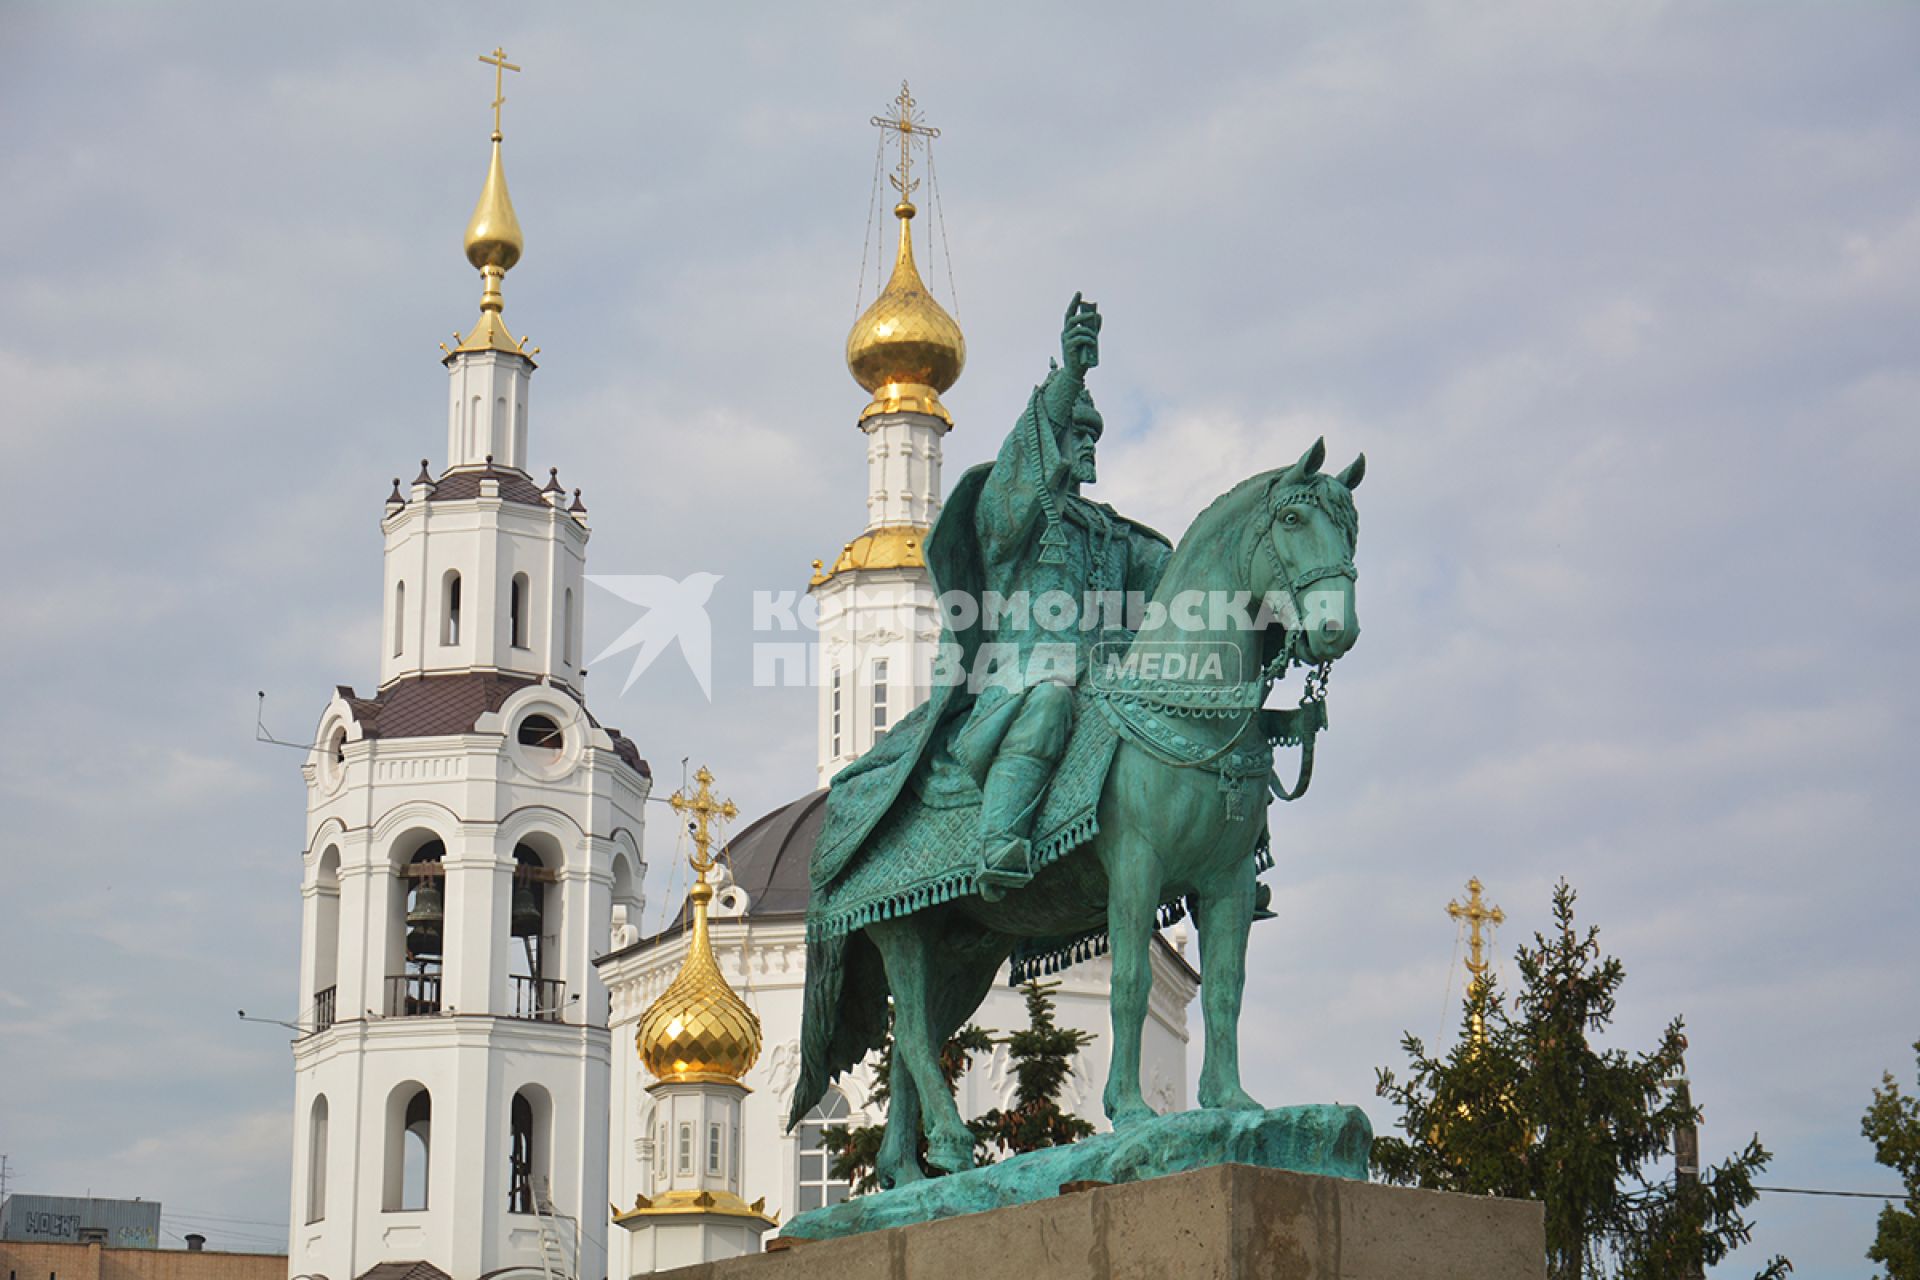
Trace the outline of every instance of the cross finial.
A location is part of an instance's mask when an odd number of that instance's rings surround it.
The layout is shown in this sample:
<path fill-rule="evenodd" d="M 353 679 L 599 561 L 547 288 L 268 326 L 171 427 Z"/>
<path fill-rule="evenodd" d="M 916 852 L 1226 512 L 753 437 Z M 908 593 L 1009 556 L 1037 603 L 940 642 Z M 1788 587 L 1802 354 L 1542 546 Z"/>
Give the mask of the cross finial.
<path fill-rule="evenodd" d="M 696 771 L 694 778 L 698 785 L 690 797 L 684 790 L 675 792 L 668 802 L 677 813 L 693 815 L 694 868 L 702 880 L 714 864 L 710 851 L 714 837 L 708 824 L 715 819 L 725 821 L 737 816 L 738 811 L 732 800 L 717 800 L 710 787 L 714 777 L 704 765 Z"/>
<path fill-rule="evenodd" d="M 500 109 L 505 100 L 504 93 L 504 71 L 520 72 L 522 67 L 507 62 L 503 47 L 498 47 L 490 54 L 479 55 L 478 61 L 494 66 L 496 71 L 496 95 L 491 105 L 494 113 L 493 141 L 501 140 L 501 124 Z"/>
<path fill-rule="evenodd" d="M 1484 904 L 1482 883 L 1475 877 L 1468 881 L 1468 903 L 1463 907 L 1456 901 L 1450 901 L 1447 908 L 1448 915 L 1457 921 L 1464 919 L 1468 922 L 1470 930 L 1469 956 L 1466 965 L 1476 981 L 1483 980 L 1489 967 L 1484 957 L 1483 925 L 1497 926 L 1505 922 L 1504 912 L 1498 906 L 1488 907 Z"/>
<path fill-rule="evenodd" d="M 908 82 L 903 79 L 900 93 L 894 101 L 894 115 L 870 117 L 871 125 L 898 133 L 900 152 L 897 173 L 890 178 L 904 204 L 910 204 L 911 194 L 919 183 L 911 178 L 911 147 L 916 139 L 926 141 L 940 136 L 940 129 L 922 123 L 916 110 L 917 104 L 909 91 Z"/>

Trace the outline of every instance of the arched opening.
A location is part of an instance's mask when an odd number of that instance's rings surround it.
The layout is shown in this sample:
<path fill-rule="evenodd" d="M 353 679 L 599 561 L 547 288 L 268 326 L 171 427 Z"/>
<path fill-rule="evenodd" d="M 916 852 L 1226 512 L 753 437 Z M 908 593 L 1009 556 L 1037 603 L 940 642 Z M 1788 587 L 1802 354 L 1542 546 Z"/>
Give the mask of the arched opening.
<path fill-rule="evenodd" d="M 564 663 L 571 665 L 577 662 L 575 650 L 574 595 L 572 588 L 567 588 L 564 593 L 562 658 Z"/>
<path fill-rule="evenodd" d="M 803 1119 L 797 1133 L 797 1184 L 798 1210 L 803 1211 L 841 1202 L 847 1199 L 850 1192 L 849 1182 L 831 1177 L 833 1155 L 825 1147 L 824 1134 L 828 1126 L 845 1124 L 851 1109 L 841 1091 L 830 1088 L 820 1102 Z"/>
<path fill-rule="evenodd" d="M 547 1021 L 560 1021 L 563 1013 L 564 983 L 548 974 L 548 946 L 558 933 L 559 889 L 545 859 L 531 843 L 523 841 L 515 846 L 509 925 L 509 982 L 512 1016 Z M 558 863 L 557 850 L 552 859 Z"/>
<path fill-rule="evenodd" d="M 509 605 L 510 638 L 512 647 L 520 649 L 528 649 L 528 603 L 529 579 L 525 573 L 516 573 L 510 582 Z"/>
<path fill-rule="evenodd" d="M 328 1104 L 325 1095 L 315 1097 L 310 1113 L 308 1149 L 306 1222 L 311 1223 L 323 1221 L 325 1214 L 328 1130 Z"/>
<path fill-rule="evenodd" d="M 395 921 L 390 937 L 398 940 L 399 970 L 387 972 L 387 1012 L 389 1016 L 427 1016 L 439 1013 L 441 1007 L 445 944 L 444 843 L 431 835 L 421 842 L 398 870 L 401 878 L 400 892 L 395 895 Z"/>
<path fill-rule="evenodd" d="M 312 1024 L 315 1032 L 327 1030 L 335 1020 L 340 933 L 340 897 L 339 874 L 340 855 L 337 847 L 329 846 L 323 853 L 315 876 L 314 957 Z"/>
<path fill-rule="evenodd" d="M 405 581 L 396 581 L 393 610 L 392 637 L 392 656 L 401 657 L 404 650 L 405 622 Z"/>
<path fill-rule="evenodd" d="M 529 1085 L 516 1092 L 511 1101 L 509 1118 L 508 1175 L 509 1213 L 531 1214 L 538 1211 L 538 1197 L 549 1193 L 552 1100 L 545 1090 L 536 1085 Z"/>
<path fill-rule="evenodd" d="M 390 1212 L 422 1211 L 428 1208 L 431 1155 L 432 1106 L 429 1091 L 416 1081 L 398 1085 L 389 1096 L 387 1110 L 385 1174 L 383 1192 L 383 1210 Z"/>
<path fill-rule="evenodd" d="M 442 645 L 452 646 L 460 643 L 461 604 L 461 576 L 457 570 L 449 570 L 443 578 L 443 612 Z"/>

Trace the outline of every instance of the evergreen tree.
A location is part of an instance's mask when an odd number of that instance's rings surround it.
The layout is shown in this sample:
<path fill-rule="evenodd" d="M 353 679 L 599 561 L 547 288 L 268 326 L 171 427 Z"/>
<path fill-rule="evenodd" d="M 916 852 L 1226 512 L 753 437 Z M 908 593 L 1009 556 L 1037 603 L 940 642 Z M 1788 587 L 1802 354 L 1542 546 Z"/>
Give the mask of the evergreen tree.
<path fill-rule="evenodd" d="M 1073 1068 L 1073 1055 L 1095 1038 L 1089 1032 L 1057 1026 L 1051 992 L 1059 986 L 1031 980 L 1023 987 L 1030 1027 L 1005 1039 L 1018 1086 L 1014 1106 L 1007 1111 L 995 1107 L 977 1120 L 978 1130 L 1007 1152 L 1015 1154 L 1070 1143 L 1095 1132 L 1092 1123 L 1060 1107 L 1058 1096 Z"/>
<path fill-rule="evenodd" d="M 1373 1165 L 1384 1181 L 1459 1192 L 1539 1200 L 1545 1207 L 1549 1275 L 1555 1280 L 1682 1280 L 1721 1260 L 1752 1235 L 1742 1211 L 1756 1198 L 1751 1179 L 1770 1159 L 1755 1137 L 1741 1153 L 1685 1183 L 1649 1178 L 1649 1165 L 1672 1152 L 1676 1136 L 1698 1124 L 1700 1112 L 1675 1084 L 1685 1046 L 1680 1019 L 1672 1020 L 1652 1051 L 1639 1055 L 1594 1046 L 1589 1039 L 1610 1024 L 1625 971 L 1617 958 L 1601 956 L 1597 928 L 1575 929 L 1573 891 L 1563 880 L 1553 894 L 1554 931 L 1517 950 L 1520 986 L 1511 1010 L 1492 981 L 1476 981 L 1468 991 L 1461 1040 L 1444 1059 L 1431 1057 L 1418 1037 L 1402 1038 L 1410 1063 L 1404 1083 L 1390 1069 L 1379 1070 L 1377 1092 L 1400 1108 L 1403 1137 L 1376 1138 Z M 1792 1270 L 1785 1258 L 1774 1258 L 1759 1275 L 1772 1280 Z"/>
<path fill-rule="evenodd" d="M 853 1128 L 842 1125 L 829 1126 L 823 1133 L 823 1145 L 833 1156 L 831 1176 L 848 1181 L 857 1195 L 879 1189 L 877 1162 L 885 1131 L 884 1123 Z M 967 1071 L 975 1054 L 991 1051 L 994 1041 L 988 1032 L 970 1022 L 945 1043 L 939 1057 L 939 1066 L 950 1097 L 956 1091 L 958 1079 Z M 875 1108 L 884 1114 L 890 1096 L 894 1046 L 890 1018 L 889 1032 L 876 1067 L 876 1083 L 871 1097 Z M 981 1121 L 968 1123 L 975 1136 L 975 1164 L 991 1163 L 991 1149 Z M 923 1171 L 931 1176 L 939 1172 L 926 1163 L 927 1142 L 923 1132 L 917 1148 Z"/>
<path fill-rule="evenodd" d="M 1874 1144 L 1876 1160 L 1900 1173 L 1906 1193 L 1905 1208 L 1890 1203 L 1881 1210 L 1876 1238 L 1867 1256 L 1885 1269 L 1884 1280 L 1920 1280 L 1920 1098 L 1904 1094 L 1891 1072 L 1884 1074 L 1881 1086 L 1873 1091 L 1873 1101 L 1862 1119 L 1862 1133 Z M 1920 1042 L 1915 1042 L 1916 1063 L 1920 1063 Z"/>

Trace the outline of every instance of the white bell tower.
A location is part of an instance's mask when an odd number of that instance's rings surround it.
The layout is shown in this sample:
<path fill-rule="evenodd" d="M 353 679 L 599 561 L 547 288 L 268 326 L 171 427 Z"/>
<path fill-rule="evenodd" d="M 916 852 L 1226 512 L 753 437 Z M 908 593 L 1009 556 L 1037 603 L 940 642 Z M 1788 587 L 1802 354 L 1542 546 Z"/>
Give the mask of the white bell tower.
<path fill-rule="evenodd" d="M 641 908 L 643 808 L 652 780 L 633 743 L 586 711 L 579 651 L 588 524 L 577 489 L 568 501 L 552 472 L 543 488 L 526 474 L 528 388 L 535 361 L 503 326 L 501 284 L 524 247 L 501 162 L 500 76 L 515 67 L 496 49 L 495 123 L 488 176 L 466 236 L 466 256 L 484 277 L 480 321 L 445 357 L 450 379 L 447 467 L 436 477 L 428 463 L 406 491 L 396 479 L 381 520 L 385 546 L 379 689 L 369 698 L 341 686 L 326 707 L 303 772 L 308 788 L 299 997 L 290 1272 L 353 1280 L 382 1263 L 423 1263 L 455 1280 L 562 1275 L 597 1280 L 604 1276 L 610 1055 L 607 993 L 594 968 L 617 914 L 637 920 Z"/>
<path fill-rule="evenodd" d="M 817 606 L 819 626 L 818 782 L 821 786 L 871 747 L 878 736 L 928 696 L 941 627 L 924 558 L 924 541 L 942 505 L 942 441 L 954 422 L 939 397 L 956 382 L 965 364 L 965 339 L 956 321 L 934 300 L 916 269 L 912 243 L 912 147 L 939 134 L 919 121 L 904 82 L 893 115 L 871 121 L 899 139 L 900 159 L 893 183 L 900 197 L 894 211 L 900 225 L 896 261 L 886 286 L 849 333 L 846 356 L 851 375 L 872 397 L 858 424 L 867 439 L 868 489 L 866 529 L 830 562 L 816 561 L 809 587 Z"/>

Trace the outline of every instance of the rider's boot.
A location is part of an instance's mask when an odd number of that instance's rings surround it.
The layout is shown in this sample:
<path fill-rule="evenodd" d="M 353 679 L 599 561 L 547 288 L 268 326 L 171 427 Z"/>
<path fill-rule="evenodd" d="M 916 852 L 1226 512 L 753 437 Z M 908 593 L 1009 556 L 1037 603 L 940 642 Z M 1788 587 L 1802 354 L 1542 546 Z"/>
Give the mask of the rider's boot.
<path fill-rule="evenodd" d="M 982 859 L 977 891 L 988 901 L 997 901 L 1010 890 L 1024 886 L 1033 878 L 1029 837 L 1041 795 L 1051 777 L 1052 761 L 1021 753 L 1003 751 L 990 768 L 984 789 Z"/>

